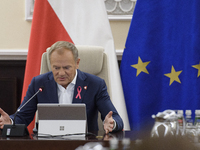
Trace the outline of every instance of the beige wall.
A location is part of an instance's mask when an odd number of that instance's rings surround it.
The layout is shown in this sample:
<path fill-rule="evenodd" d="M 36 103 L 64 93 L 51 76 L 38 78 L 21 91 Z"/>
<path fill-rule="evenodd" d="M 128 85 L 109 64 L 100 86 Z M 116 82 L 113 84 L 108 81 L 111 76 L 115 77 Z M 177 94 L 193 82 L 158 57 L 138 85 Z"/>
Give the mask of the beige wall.
<path fill-rule="evenodd" d="M 25 0 L 0 0 L 0 49 L 27 49 L 29 40 L 31 26 L 31 22 L 29 22 L 25 21 Z"/>
<path fill-rule="evenodd" d="M 111 28 L 115 44 L 115 48 L 118 50 L 122 50 L 124 49 L 127 36 L 130 24 L 130 20 L 126 20 L 128 21 L 110 21 Z"/>
<path fill-rule="evenodd" d="M 31 21 L 26 21 L 25 18 L 25 0 L 0 0 L 0 50 L 3 49 L 28 49 L 28 45 L 30 36 L 31 25 Z M 114 38 L 115 46 L 116 49 L 120 50 L 124 49 L 126 39 L 130 24 L 130 21 L 110 21 L 112 33 Z"/>

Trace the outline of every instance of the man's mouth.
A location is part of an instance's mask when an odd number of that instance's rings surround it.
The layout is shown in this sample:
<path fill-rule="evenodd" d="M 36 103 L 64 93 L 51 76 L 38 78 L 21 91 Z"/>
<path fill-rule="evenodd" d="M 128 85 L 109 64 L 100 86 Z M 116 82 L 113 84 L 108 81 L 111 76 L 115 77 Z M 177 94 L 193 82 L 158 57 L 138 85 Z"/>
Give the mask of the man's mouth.
<path fill-rule="evenodd" d="M 65 80 L 67 78 L 65 77 L 59 77 L 58 79 L 61 81 Z"/>

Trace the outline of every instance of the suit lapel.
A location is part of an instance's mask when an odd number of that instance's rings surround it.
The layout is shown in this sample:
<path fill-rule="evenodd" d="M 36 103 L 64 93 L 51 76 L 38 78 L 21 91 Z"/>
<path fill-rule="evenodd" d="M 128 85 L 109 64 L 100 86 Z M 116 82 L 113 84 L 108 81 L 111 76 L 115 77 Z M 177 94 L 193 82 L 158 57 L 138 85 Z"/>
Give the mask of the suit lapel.
<path fill-rule="evenodd" d="M 55 81 L 53 77 L 53 74 L 50 74 L 49 76 L 49 80 L 46 82 L 45 83 L 46 90 L 48 97 L 50 103 L 58 103 L 58 99 L 57 86 Z"/>
<path fill-rule="evenodd" d="M 74 91 L 73 102 L 71 103 L 82 103 L 84 96 L 85 93 L 87 89 L 88 83 L 85 82 L 86 78 L 87 78 L 85 74 L 79 70 L 77 70 L 78 75 L 77 76 L 75 87 Z"/>

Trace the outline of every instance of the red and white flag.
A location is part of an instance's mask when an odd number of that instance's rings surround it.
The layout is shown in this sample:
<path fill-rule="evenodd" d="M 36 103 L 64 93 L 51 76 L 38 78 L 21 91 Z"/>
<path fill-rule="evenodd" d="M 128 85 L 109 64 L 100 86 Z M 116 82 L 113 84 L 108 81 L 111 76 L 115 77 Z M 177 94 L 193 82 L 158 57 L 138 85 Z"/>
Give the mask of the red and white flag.
<path fill-rule="evenodd" d="M 109 22 L 108 20 L 104 2 L 103 0 L 89 0 L 85 1 L 81 0 L 35 0 L 34 10 L 32 24 L 30 40 L 28 53 L 25 72 L 24 83 L 22 95 L 22 100 L 25 95 L 32 78 L 40 74 L 40 66 L 42 53 L 46 51 L 46 47 L 47 48 L 57 41 L 68 41 L 73 43 L 76 45 L 90 45 L 103 46 L 108 56 L 109 62 L 110 67 L 109 74 L 113 78 L 110 78 L 111 91 L 110 95 L 114 105 L 118 111 L 124 122 L 124 130 L 130 130 L 127 114 L 124 98 L 121 82 L 117 60 L 115 51 L 114 44 Z M 34 126 L 34 123 L 31 123 L 28 128 L 31 133 Z"/>

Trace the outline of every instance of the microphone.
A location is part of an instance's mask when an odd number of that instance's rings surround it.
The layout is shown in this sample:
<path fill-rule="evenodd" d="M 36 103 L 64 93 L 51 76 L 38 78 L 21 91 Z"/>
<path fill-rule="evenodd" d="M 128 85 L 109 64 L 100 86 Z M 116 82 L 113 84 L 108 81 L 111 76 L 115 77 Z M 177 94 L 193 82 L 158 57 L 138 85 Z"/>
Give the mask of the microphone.
<path fill-rule="evenodd" d="M 24 136 L 29 135 L 29 133 L 25 124 L 15 124 L 15 120 L 18 113 L 23 107 L 27 105 L 27 103 L 29 103 L 38 93 L 43 91 L 45 89 L 43 88 L 45 87 L 41 86 L 36 93 L 23 104 L 15 113 L 14 119 L 13 120 L 13 124 L 11 125 L 4 125 L 3 129 L 2 134 L 3 137 L 10 136 L 10 137 L 13 136 Z"/>

